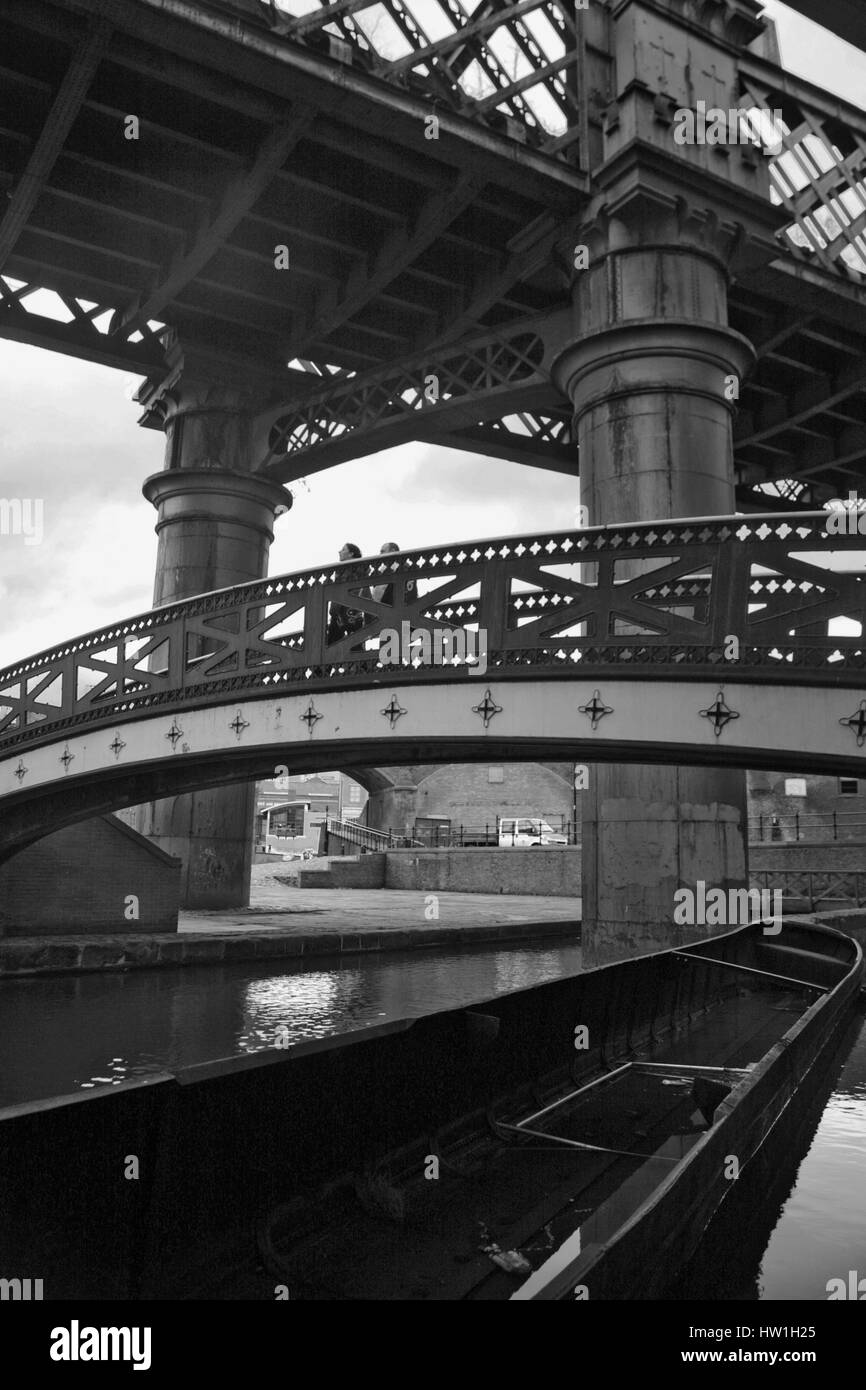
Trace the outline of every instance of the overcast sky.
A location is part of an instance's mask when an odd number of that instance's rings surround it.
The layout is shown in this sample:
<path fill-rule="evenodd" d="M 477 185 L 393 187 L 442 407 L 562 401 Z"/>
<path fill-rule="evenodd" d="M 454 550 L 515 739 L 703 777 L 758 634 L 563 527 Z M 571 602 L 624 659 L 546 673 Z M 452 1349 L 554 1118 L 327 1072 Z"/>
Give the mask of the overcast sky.
<path fill-rule="evenodd" d="M 0 536 L 0 667 L 76 635 L 151 607 L 156 549 L 155 512 L 139 493 L 144 478 L 163 467 L 163 435 L 137 427 L 138 408 L 128 399 L 130 379 L 126 374 L 0 339 L 0 495 L 4 498 L 44 498 L 44 537 L 41 545 L 26 545 L 23 536 Z M 271 574 L 326 563 L 350 539 L 367 554 L 389 539 L 407 547 L 571 525 L 579 498 L 575 479 L 458 452 L 409 445 L 314 476 L 297 494 L 293 511 L 279 522 L 271 557 Z M 866 91 L 866 57 L 771 0 L 766 8 L 778 21 L 785 66 L 861 105 Z"/>

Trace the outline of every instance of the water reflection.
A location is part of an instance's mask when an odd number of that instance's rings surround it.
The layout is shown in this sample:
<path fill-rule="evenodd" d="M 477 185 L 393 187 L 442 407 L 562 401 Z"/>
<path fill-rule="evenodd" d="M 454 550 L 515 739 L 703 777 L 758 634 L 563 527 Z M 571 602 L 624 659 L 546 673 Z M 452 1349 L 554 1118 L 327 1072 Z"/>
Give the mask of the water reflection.
<path fill-rule="evenodd" d="M 866 1276 L 866 1026 L 865 1022 L 821 1118 L 813 1142 L 800 1166 L 794 1188 L 786 1202 L 763 1257 L 758 1280 L 759 1298 L 771 1300 L 827 1299 L 827 1282 L 834 1277 L 846 1279 L 851 1268 Z"/>
<path fill-rule="evenodd" d="M 135 1077 L 270 1048 L 333 1035 L 403 1017 L 416 1017 L 579 972 L 579 946 L 543 946 L 519 948 L 485 948 L 473 951 L 419 951 L 351 957 L 325 965 L 269 963 L 33 978 L 0 982 L 0 1106 L 116 1084 Z"/>
<path fill-rule="evenodd" d="M 708 1228 L 692 1261 L 664 1296 L 676 1300 L 827 1300 L 827 1280 L 846 1277 L 851 1268 L 866 1276 L 866 1023 L 861 1015 L 853 1020 L 807 1102 L 789 1107 L 758 1162 L 745 1168 L 729 1201 Z"/>

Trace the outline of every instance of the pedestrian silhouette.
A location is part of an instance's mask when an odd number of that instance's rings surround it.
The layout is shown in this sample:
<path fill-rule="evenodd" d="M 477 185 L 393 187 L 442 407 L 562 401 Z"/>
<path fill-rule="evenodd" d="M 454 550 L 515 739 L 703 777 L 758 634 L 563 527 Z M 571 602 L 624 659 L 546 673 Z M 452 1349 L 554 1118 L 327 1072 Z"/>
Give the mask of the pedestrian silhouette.
<path fill-rule="evenodd" d="M 365 620 L 364 612 L 340 604 L 331 603 L 326 638 L 329 645 L 359 630 L 363 625 Z M 338 554 L 341 561 L 361 558 L 361 552 L 358 546 L 352 543 L 345 543 Z M 360 591 L 359 596 L 367 596 L 369 592 L 365 589 Z"/>

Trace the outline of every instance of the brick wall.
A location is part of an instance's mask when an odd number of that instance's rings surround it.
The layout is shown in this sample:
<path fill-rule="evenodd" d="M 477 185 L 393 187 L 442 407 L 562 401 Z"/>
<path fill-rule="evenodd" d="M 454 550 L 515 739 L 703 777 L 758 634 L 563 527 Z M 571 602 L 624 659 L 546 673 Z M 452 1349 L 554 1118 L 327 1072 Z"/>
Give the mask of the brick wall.
<path fill-rule="evenodd" d="M 781 843 L 750 845 L 749 864 L 750 871 L 773 870 L 794 872 L 803 871 L 827 872 L 853 870 L 866 871 L 866 842 L 839 841 L 835 842 L 819 842 Z"/>
<path fill-rule="evenodd" d="M 495 824 L 497 815 L 540 815 L 558 827 L 562 819 L 569 822 L 573 816 L 572 764 L 507 763 L 489 765 L 485 763 L 447 766 L 435 769 L 419 783 L 416 798 L 416 815 L 449 817 L 454 827 Z M 501 769 L 503 781 L 490 782 L 490 766 Z M 578 793 L 578 821 L 582 794 Z"/>
<path fill-rule="evenodd" d="M 82 933 L 127 933 L 177 930 L 181 863 L 110 814 L 70 826 L 40 840 L 0 866 L 0 935 L 10 936 Z M 138 900 L 138 920 L 124 915 L 134 908 L 126 900 L 133 896 Z"/>
<path fill-rule="evenodd" d="M 423 891 L 495 893 L 553 896 L 576 898 L 581 895 L 581 853 L 579 847 L 498 849 L 402 850 L 386 852 L 385 888 Z"/>
<path fill-rule="evenodd" d="M 801 816 L 800 838 L 806 840 L 833 838 L 832 817 L 836 812 L 836 832 L 839 839 L 861 840 L 866 838 L 866 779 L 857 779 L 857 793 L 853 795 L 840 793 L 840 779 L 834 776 L 810 776 L 798 779 L 796 774 L 776 772 L 750 772 L 749 777 L 749 802 L 750 836 L 751 842 L 771 842 L 771 823 L 773 815 L 778 817 L 781 842 L 795 841 L 797 830 L 795 815 Z M 785 787 L 797 780 L 805 783 L 806 796 L 790 796 Z"/>

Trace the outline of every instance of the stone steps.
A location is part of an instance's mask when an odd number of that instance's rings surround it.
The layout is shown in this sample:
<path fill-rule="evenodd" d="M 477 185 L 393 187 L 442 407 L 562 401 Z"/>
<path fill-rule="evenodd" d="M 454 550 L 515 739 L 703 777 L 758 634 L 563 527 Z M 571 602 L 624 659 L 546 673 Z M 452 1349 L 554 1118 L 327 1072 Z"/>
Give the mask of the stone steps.
<path fill-rule="evenodd" d="M 371 853 L 365 855 L 325 858 L 306 865 L 298 871 L 298 889 L 311 888 L 321 889 L 332 888 L 383 888 L 385 881 L 385 854 Z"/>

